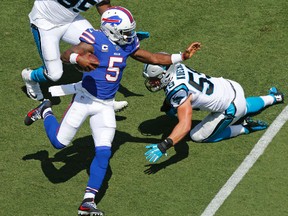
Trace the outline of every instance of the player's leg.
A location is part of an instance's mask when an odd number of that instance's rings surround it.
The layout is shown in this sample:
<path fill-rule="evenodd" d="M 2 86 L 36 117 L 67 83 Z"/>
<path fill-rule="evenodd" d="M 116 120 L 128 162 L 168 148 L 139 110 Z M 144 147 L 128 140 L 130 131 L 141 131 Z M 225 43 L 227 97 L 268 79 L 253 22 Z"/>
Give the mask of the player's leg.
<path fill-rule="evenodd" d="M 206 129 L 209 131 L 208 127 L 212 127 L 208 124 L 214 125 L 214 128 L 224 128 L 221 130 L 216 130 L 207 138 L 202 140 L 202 142 L 216 142 L 243 134 L 248 134 L 257 131 L 266 129 L 268 126 L 268 124 L 264 122 L 259 120 L 255 121 L 250 118 L 245 119 L 242 124 L 232 125 L 235 123 L 246 115 L 247 106 L 246 102 L 248 101 L 245 98 L 243 89 L 242 89 L 241 85 L 233 81 L 231 81 L 236 91 L 236 97 L 234 100 L 235 110 L 235 114 L 231 123 L 226 127 L 223 126 L 223 122 L 225 123 L 226 116 L 227 112 L 233 114 L 233 109 L 231 109 L 231 105 L 225 112 L 225 117 L 221 116 L 224 113 L 220 114 L 218 118 L 213 118 L 213 116 L 208 116 L 203 120 L 203 124 L 207 124 Z M 270 96 L 265 98 L 262 102 L 269 99 L 273 99 L 274 103 L 276 103 L 274 100 L 274 96 L 268 95 Z M 199 132 L 193 132 L 196 133 L 203 133 L 199 128 Z M 193 129 L 190 133 L 192 140 Z M 230 112 L 229 110 L 230 107 Z"/>
<path fill-rule="evenodd" d="M 80 42 L 79 38 L 85 30 L 89 28 L 93 28 L 93 27 L 88 20 L 87 20 L 80 15 L 78 15 L 69 26 L 63 35 L 62 40 L 70 44 L 75 45 L 79 44 Z"/>
<path fill-rule="evenodd" d="M 82 92 L 78 92 L 75 96 L 72 102 L 69 106 L 67 110 L 66 109 L 65 114 L 61 121 L 61 124 L 57 124 L 49 119 L 44 119 L 44 124 L 47 135 L 51 143 L 53 144 L 53 142 L 57 143 L 58 142 L 65 146 L 69 145 L 72 140 L 76 134 L 80 127 L 88 116 L 89 115 L 87 107 L 87 104 L 91 103 L 91 99 L 87 97 L 84 96 Z"/>
<path fill-rule="evenodd" d="M 65 147 L 66 146 L 59 142 L 56 136 L 57 130 L 59 128 L 59 124 L 56 118 L 53 113 L 52 109 L 52 105 L 51 101 L 47 100 L 44 100 L 39 106 L 35 108 L 28 112 L 27 116 L 26 116 L 24 121 L 25 125 L 29 126 L 30 125 L 36 121 L 40 119 L 44 119 L 44 124 L 47 136 L 52 144 L 56 149 L 61 149 Z"/>
<path fill-rule="evenodd" d="M 22 71 L 22 77 L 25 83 L 27 89 L 27 93 L 29 97 L 35 100 L 43 100 L 43 95 L 40 88 L 39 83 L 45 82 L 49 79 L 50 80 L 55 81 L 59 80 L 63 73 L 63 68 L 62 63 L 60 57 L 59 42 L 68 25 L 63 26 L 55 28 L 49 30 L 45 30 L 32 25 L 31 29 L 38 51 L 43 63 L 43 65 L 38 68 L 34 69 L 27 68 Z"/>
<path fill-rule="evenodd" d="M 273 104 L 283 103 L 284 99 L 284 97 L 283 93 L 279 92 L 276 87 L 273 87 L 269 89 L 268 95 L 255 97 L 250 97 L 246 98 L 246 109 L 247 107 L 246 115 L 249 115 L 254 114 L 259 112 L 268 106 L 275 105 Z"/>
<path fill-rule="evenodd" d="M 79 215 L 85 215 L 92 212 L 98 213 L 101 212 L 96 206 L 94 202 L 95 197 L 100 189 L 106 174 L 107 169 L 109 165 L 109 160 L 111 156 L 111 144 L 113 140 L 115 133 L 116 124 L 115 115 L 113 108 L 113 101 L 112 101 L 105 105 L 103 104 L 97 104 L 96 108 L 92 108 L 97 112 L 90 117 L 90 125 L 95 146 L 95 156 L 91 164 L 90 169 L 90 174 L 84 196 L 83 201 L 80 206 L 78 212 Z"/>
<path fill-rule="evenodd" d="M 233 120 L 233 116 L 228 116 L 224 114 L 226 113 L 222 113 L 218 112 L 220 113 L 211 113 L 207 116 L 198 124 L 190 131 L 190 136 L 193 142 L 216 142 L 226 138 L 226 137 L 230 137 L 230 133 L 227 129 L 227 127 L 231 124 Z M 219 134 L 221 134 L 221 137 L 218 137 Z"/>
<path fill-rule="evenodd" d="M 210 113 L 206 118 L 193 128 L 190 132 L 190 136 L 193 141 L 198 142 L 216 142 L 233 137 L 240 134 L 245 132 L 245 129 L 242 125 L 241 128 L 237 128 L 230 126 L 244 116 L 246 109 L 246 103 L 243 89 L 237 82 L 231 81 L 233 85 L 235 92 L 236 92 L 234 100 L 230 105 L 224 112 L 220 113 Z"/>
<path fill-rule="evenodd" d="M 39 106 L 32 110 L 28 113 L 25 119 L 25 124 L 30 125 L 37 120 L 44 119 L 44 125 L 47 136 L 53 146 L 57 149 L 61 149 L 67 146 L 71 141 L 74 137 L 79 128 L 85 120 L 88 114 L 87 114 L 85 105 L 86 104 L 82 102 L 88 99 L 84 100 L 79 101 L 79 97 L 82 97 L 77 94 L 65 114 L 60 125 L 58 122 L 52 111 L 51 107 L 52 103 L 48 100 L 44 100 Z"/>

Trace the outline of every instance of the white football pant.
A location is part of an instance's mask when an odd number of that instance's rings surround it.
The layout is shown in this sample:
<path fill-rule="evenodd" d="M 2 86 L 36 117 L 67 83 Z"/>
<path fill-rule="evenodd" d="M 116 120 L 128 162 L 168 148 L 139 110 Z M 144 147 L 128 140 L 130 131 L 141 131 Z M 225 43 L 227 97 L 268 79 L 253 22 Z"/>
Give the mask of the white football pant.
<path fill-rule="evenodd" d="M 55 81 L 59 80 L 63 73 L 63 69 L 62 62 L 60 58 L 61 53 L 60 52 L 60 39 L 70 44 L 75 45 L 81 42 L 80 41 L 79 38 L 84 31 L 88 28 L 92 28 L 92 25 L 85 19 L 79 14 L 73 21 L 72 23 L 67 24 L 47 30 L 42 29 L 38 27 L 38 37 L 40 41 L 36 42 L 38 47 L 40 54 L 45 65 L 47 70 L 45 74 L 50 80 Z"/>
<path fill-rule="evenodd" d="M 64 116 L 60 125 L 59 130 L 57 134 L 57 138 L 60 143 L 66 146 L 71 142 L 75 135 L 78 130 L 87 117 L 90 116 L 90 126 L 95 146 L 95 147 L 102 146 L 106 146 L 111 147 L 112 142 L 115 134 L 116 127 L 116 123 L 115 114 L 113 106 L 113 99 L 109 100 L 101 100 L 94 97 L 90 94 L 84 89 L 83 91 L 79 91 L 75 96 L 74 100 L 66 112 Z"/>
<path fill-rule="evenodd" d="M 209 114 L 198 124 L 190 131 L 190 136 L 193 141 L 197 142 L 201 142 L 206 139 L 210 137 L 217 129 L 223 130 L 230 125 L 234 124 L 237 121 L 246 114 L 246 101 L 243 88 L 242 89 L 241 85 L 234 81 L 230 81 L 235 89 L 236 95 L 234 102 L 235 108 L 235 112 L 233 120 L 226 126 L 222 128 L 221 129 L 221 124 L 224 123 L 227 116 L 225 115 L 225 111 L 223 112 L 214 112 Z"/>

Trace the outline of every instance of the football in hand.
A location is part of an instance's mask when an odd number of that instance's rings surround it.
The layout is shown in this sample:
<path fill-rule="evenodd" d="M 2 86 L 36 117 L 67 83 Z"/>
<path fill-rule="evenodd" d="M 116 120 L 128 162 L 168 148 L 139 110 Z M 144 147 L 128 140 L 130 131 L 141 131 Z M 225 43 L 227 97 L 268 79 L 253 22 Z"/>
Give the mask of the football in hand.
<path fill-rule="evenodd" d="M 99 64 L 99 60 L 94 54 L 90 53 L 88 53 L 86 54 L 81 56 L 83 59 L 83 57 L 86 58 L 87 58 L 87 59 L 90 63 L 92 65 L 96 68 L 96 66 L 97 68 Z M 81 72 L 86 72 L 91 70 L 88 70 L 82 67 L 78 64 L 76 64 L 74 65 L 77 70 Z"/>
<path fill-rule="evenodd" d="M 99 61 L 97 57 L 93 54 L 89 53 L 88 58 L 93 65 L 98 66 L 99 65 Z"/>

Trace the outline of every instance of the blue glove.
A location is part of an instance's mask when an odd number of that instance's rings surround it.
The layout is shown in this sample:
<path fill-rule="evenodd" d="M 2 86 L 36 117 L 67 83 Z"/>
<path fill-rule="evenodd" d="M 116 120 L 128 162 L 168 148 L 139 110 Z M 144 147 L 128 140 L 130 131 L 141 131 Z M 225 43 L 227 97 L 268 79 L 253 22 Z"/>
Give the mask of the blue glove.
<path fill-rule="evenodd" d="M 141 42 L 141 40 L 142 40 L 150 37 L 150 33 L 148 32 L 138 31 L 139 32 L 136 32 L 137 36 Z"/>
<path fill-rule="evenodd" d="M 158 144 L 151 144 L 145 147 L 148 149 L 149 149 L 145 154 L 146 158 L 149 162 L 153 162 L 153 163 L 158 161 L 162 156 L 163 154 L 159 148 L 158 149 Z M 167 153 L 165 153 L 165 156 L 167 156 Z"/>

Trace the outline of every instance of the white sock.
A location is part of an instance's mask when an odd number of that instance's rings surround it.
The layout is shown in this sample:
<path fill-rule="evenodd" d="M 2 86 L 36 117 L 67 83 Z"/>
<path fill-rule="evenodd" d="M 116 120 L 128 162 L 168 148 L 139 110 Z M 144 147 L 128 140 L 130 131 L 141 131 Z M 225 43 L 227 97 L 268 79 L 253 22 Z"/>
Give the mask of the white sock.
<path fill-rule="evenodd" d="M 230 127 L 231 133 L 230 137 L 234 137 L 239 135 L 241 134 L 245 134 L 245 127 L 244 127 L 241 125 L 231 125 Z"/>
<path fill-rule="evenodd" d="M 90 192 L 86 192 L 84 195 L 84 199 L 89 198 L 93 198 L 94 199 L 95 198 L 95 194 Z"/>
<path fill-rule="evenodd" d="M 275 98 L 273 95 L 268 95 L 264 96 L 260 96 L 261 98 L 264 102 L 264 107 L 266 107 L 266 106 L 274 104 Z"/>
<path fill-rule="evenodd" d="M 49 111 L 51 111 L 52 113 L 52 111 L 51 107 L 46 108 L 43 112 L 42 117 L 43 118 L 47 117 L 46 116 L 45 114 Z"/>

